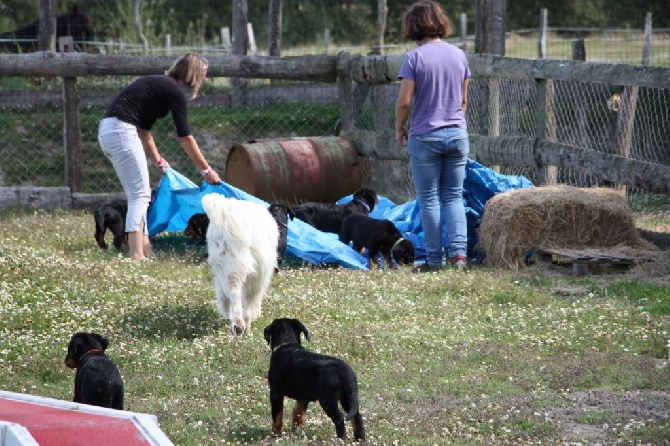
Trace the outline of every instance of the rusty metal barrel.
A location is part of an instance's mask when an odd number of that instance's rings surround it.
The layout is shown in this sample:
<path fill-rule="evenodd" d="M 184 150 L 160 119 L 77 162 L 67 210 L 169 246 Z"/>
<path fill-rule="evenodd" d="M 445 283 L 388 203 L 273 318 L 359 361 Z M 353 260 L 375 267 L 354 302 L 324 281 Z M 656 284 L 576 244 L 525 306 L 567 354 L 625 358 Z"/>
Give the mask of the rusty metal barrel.
<path fill-rule="evenodd" d="M 233 145 L 226 158 L 225 177 L 226 182 L 267 202 L 284 203 L 289 205 L 307 201 L 322 202 L 333 202 L 361 188 L 362 172 L 357 151 L 349 139 L 338 137 L 302 137 L 286 139 L 268 139 Z"/>

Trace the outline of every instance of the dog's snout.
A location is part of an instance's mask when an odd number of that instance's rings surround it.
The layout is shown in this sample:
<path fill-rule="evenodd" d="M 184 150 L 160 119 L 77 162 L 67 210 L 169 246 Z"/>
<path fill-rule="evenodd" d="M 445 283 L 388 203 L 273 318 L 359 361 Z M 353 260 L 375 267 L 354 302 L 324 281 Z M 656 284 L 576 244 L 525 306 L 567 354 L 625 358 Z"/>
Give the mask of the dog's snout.
<path fill-rule="evenodd" d="M 76 369 L 76 364 L 74 360 L 68 355 L 66 355 L 63 362 L 66 367 L 74 369 L 75 367 Z"/>

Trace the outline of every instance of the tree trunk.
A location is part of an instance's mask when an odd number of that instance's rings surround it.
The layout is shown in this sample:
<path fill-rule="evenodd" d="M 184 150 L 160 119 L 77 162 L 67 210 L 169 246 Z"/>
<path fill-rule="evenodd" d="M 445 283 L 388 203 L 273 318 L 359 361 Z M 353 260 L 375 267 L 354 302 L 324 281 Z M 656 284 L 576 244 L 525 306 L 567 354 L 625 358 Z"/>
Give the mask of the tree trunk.
<path fill-rule="evenodd" d="M 143 33 L 143 31 L 140 12 L 142 0 L 134 0 L 133 13 L 134 19 L 134 23 L 137 34 L 143 45 L 143 53 L 144 55 L 148 54 L 148 43 L 147 39 Z"/>
<path fill-rule="evenodd" d="M 38 47 L 40 51 L 56 51 L 56 37 L 57 15 L 57 7 L 56 0 L 40 0 L 39 22 L 38 43 Z"/>
<path fill-rule="evenodd" d="M 372 52 L 376 54 L 384 54 L 384 37 L 386 26 L 388 10 L 387 0 L 378 0 L 377 5 L 378 3 L 377 25 L 376 30 L 375 42 L 373 46 Z"/>
<path fill-rule="evenodd" d="M 475 53 L 486 54 L 504 55 L 505 51 L 505 34 L 504 17 L 506 2 L 505 0 L 476 0 L 475 40 Z"/>
<path fill-rule="evenodd" d="M 240 56 L 247 54 L 248 42 L 247 34 L 248 12 L 248 5 L 247 0 L 233 0 L 232 47 L 233 51 L 233 55 Z M 240 78 L 232 78 L 231 83 L 232 89 L 231 93 L 233 106 L 238 107 L 246 104 L 247 88 L 247 84 L 246 79 Z"/>
<path fill-rule="evenodd" d="M 268 44 L 269 56 L 281 57 L 282 22 L 282 0 L 270 0 L 269 23 L 268 37 L 269 39 Z"/>

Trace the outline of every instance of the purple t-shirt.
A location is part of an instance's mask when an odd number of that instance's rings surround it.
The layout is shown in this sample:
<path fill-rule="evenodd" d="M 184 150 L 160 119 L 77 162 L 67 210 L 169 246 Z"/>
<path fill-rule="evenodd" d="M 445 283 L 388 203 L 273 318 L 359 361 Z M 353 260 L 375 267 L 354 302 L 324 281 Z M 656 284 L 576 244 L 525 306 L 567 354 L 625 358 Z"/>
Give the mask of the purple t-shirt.
<path fill-rule="evenodd" d="M 431 132 L 446 126 L 456 125 L 463 128 L 467 128 L 464 112 L 462 108 L 463 96 L 463 81 L 471 75 L 467 59 L 464 52 L 460 49 L 441 40 L 420 45 L 406 54 L 398 75 L 398 79 L 409 79 L 415 82 L 414 99 L 409 135 L 419 135 Z"/>

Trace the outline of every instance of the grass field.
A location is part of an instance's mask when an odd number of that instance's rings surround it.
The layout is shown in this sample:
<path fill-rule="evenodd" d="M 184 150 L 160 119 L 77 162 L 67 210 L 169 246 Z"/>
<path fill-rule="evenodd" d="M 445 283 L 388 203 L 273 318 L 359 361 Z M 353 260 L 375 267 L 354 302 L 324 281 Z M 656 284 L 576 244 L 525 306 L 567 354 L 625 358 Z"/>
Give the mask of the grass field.
<path fill-rule="evenodd" d="M 479 266 L 465 272 L 449 271 L 416 276 L 406 270 L 370 273 L 331 267 L 310 268 L 292 257 L 274 278 L 260 319 L 252 325 L 252 336 L 232 339 L 227 322 L 217 312 L 204 250 L 177 233 L 155 237 L 156 259 L 136 263 L 111 251 L 99 251 L 94 241 L 92 216 L 81 211 L 57 212 L 18 210 L 0 212 L 0 231 L 4 236 L 0 252 L 0 389 L 71 400 L 74 372 L 62 364 L 69 336 L 76 331 L 97 331 L 111 340 L 107 353 L 124 375 L 127 410 L 156 414 L 163 432 L 177 445 L 260 444 L 337 444 L 333 427 L 317 404 L 309 405 L 306 427 L 274 439 L 270 434 L 271 420 L 266 376 L 270 354 L 261 330 L 276 317 L 298 317 L 311 331 L 307 349 L 344 358 L 358 374 L 361 408 L 370 444 L 664 444 L 670 443 L 670 368 L 667 364 L 670 333 L 670 293 L 667 287 L 621 274 L 575 278 L 545 266 L 519 271 L 495 271 Z M 293 403 L 287 400 L 285 426 Z"/>

